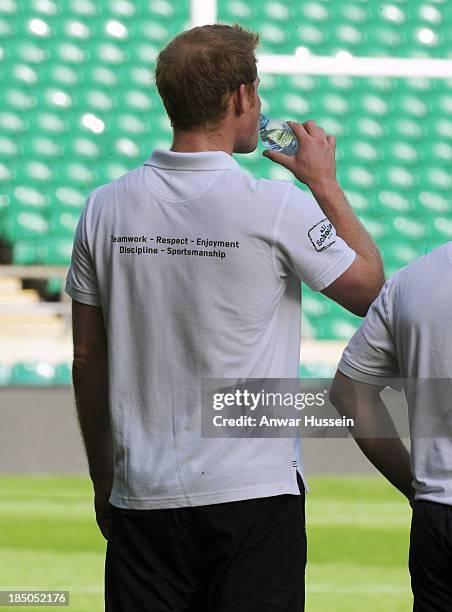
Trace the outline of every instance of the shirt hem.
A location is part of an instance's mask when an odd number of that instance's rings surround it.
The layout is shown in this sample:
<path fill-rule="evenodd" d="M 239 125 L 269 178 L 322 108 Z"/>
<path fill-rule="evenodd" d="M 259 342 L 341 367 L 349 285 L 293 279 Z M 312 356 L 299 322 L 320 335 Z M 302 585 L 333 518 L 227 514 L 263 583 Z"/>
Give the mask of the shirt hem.
<path fill-rule="evenodd" d="M 338 364 L 337 369 L 343 374 L 354 380 L 378 386 L 385 385 L 389 385 L 393 379 L 398 379 L 398 377 L 393 374 L 387 373 L 372 373 L 360 369 L 346 362 L 343 357 L 342 357 Z"/>
<path fill-rule="evenodd" d="M 336 264 L 325 273 L 313 282 L 309 283 L 310 288 L 316 291 L 321 291 L 330 285 L 350 267 L 356 258 L 356 252 L 349 247 L 349 249 L 336 263 Z"/>
<path fill-rule="evenodd" d="M 296 482 L 288 482 L 269 485 L 258 485 L 225 491 L 210 493 L 194 494 L 159 498 L 151 497 L 133 498 L 111 494 L 109 501 L 113 506 L 126 509 L 157 509 L 187 507 L 199 506 L 223 503 L 265 497 L 270 497 L 285 494 L 301 495 Z"/>
<path fill-rule="evenodd" d="M 72 285 L 66 284 L 65 287 L 65 292 L 72 298 L 81 303 L 89 305 L 96 306 L 100 307 L 101 305 L 97 297 L 82 290 L 76 289 Z"/>

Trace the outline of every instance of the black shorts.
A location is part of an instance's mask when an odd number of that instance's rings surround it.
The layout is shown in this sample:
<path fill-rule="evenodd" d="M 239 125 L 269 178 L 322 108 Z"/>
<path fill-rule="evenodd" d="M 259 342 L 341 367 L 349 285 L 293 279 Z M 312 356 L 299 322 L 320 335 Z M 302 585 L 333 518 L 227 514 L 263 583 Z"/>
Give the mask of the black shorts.
<path fill-rule="evenodd" d="M 187 508 L 148 510 L 128 510 L 111 506 L 111 535 L 107 545 L 105 568 L 105 603 L 107 612 L 302 612 L 304 608 L 304 577 L 306 561 L 305 493 L 302 481 L 298 474 L 299 496 L 289 494 Z"/>
<path fill-rule="evenodd" d="M 418 501 L 414 503 L 410 540 L 410 557 L 409 562 L 414 603 L 413 611 L 418 612 L 452 612 L 452 506 L 426 501 Z"/>

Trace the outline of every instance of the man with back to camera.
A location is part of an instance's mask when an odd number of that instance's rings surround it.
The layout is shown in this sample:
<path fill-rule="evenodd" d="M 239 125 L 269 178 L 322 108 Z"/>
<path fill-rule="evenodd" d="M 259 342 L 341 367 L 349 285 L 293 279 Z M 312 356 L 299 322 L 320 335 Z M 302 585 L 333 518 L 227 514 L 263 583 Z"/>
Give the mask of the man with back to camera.
<path fill-rule="evenodd" d="M 254 152 L 258 141 L 260 105 L 255 53 L 259 36 L 237 26 L 207 25 L 178 34 L 158 56 L 155 81 L 174 130 L 172 150 L 155 149 L 143 165 L 89 194 L 77 230 L 66 290 L 73 299 L 74 364 L 73 375 L 78 414 L 94 488 L 97 523 L 106 539 L 105 599 L 108 612 L 196 611 L 297 612 L 304 609 L 304 571 L 306 560 L 304 495 L 297 439 L 201 439 L 199 423 L 201 378 L 298 378 L 301 304 L 300 280 L 363 317 L 385 280 L 378 250 L 353 213 L 336 179 L 335 140 L 312 121 L 291 124 L 301 144 L 295 158 L 273 153 L 268 157 L 290 169 L 313 193 L 314 198 L 287 181 L 254 179 L 242 170 L 231 154 Z M 333 223 L 328 239 L 316 248 L 316 229 L 320 222 Z M 220 247 L 205 246 L 205 241 L 224 244 Z"/>
<path fill-rule="evenodd" d="M 380 472 L 410 500 L 413 510 L 411 526 L 409 564 L 415 612 L 450 612 L 452 608 L 452 428 L 450 412 L 452 355 L 449 331 L 452 327 L 452 242 L 448 242 L 404 267 L 389 279 L 344 351 L 330 393 L 331 399 L 342 415 L 353 416 L 360 433 L 354 434 L 361 449 Z M 388 385 L 405 392 L 407 400 L 411 443 L 411 456 L 400 439 L 379 393 Z"/>

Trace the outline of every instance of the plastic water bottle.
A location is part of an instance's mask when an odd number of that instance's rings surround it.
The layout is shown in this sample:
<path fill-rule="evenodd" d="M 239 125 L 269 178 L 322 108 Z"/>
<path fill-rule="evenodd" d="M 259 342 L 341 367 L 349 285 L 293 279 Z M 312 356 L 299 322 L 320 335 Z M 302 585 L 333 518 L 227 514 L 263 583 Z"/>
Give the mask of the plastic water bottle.
<path fill-rule="evenodd" d="M 297 152 L 299 147 L 297 138 L 291 127 L 284 121 L 280 120 L 272 120 L 262 114 L 260 116 L 260 139 L 265 148 L 274 151 L 283 153 L 287 155 L 295 155 Z"/>

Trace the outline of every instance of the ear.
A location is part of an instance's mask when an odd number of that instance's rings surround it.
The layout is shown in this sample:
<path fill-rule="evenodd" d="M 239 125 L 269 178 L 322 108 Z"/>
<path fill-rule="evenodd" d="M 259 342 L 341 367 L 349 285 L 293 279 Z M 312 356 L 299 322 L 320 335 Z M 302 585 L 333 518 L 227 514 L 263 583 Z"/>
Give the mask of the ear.
<path fill-rule="evenodd" d="M 233 98 L 234 108 L 236 116 L 239 116 L 249 108 L 251 104 L 250 95 L 246 85 L 245 84 L 241 84 L 238 89 L 233 92 Z"/>

